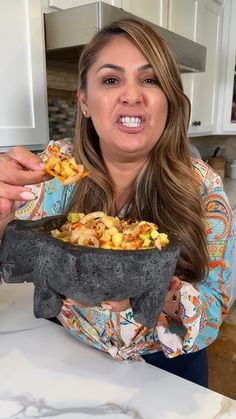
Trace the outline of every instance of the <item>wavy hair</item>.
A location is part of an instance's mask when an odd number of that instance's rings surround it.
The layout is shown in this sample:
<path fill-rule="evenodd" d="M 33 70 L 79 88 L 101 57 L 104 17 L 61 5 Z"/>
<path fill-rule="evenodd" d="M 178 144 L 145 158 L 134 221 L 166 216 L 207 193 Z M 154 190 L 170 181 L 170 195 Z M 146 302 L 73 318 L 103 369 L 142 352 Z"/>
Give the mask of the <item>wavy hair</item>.
<path fill-rule="evenodd" d="M 112 37 L 122 35 L 127 37 L 141 52 L 151 66 L 168 101 L 168 113 L 165 128 L 160 138 L 153 148 L 148 158 L 148 162 L 136 179 L 131 201 L 125 217 L 152 221 L 158 224 L 160 230 L 175 233 L 181 238 L 182 246 L 176 270 L 176 275 L 181 275 L 187 282 L 202 280 L 207 271 L 208 259 L 204 213 L 204 209 L 190 154 L 188 137 L 187 133 L 190 114 L 190 102 L 183 92 L 183 88 L 179 70 L 172 52 L 164 39 L 148 25 L 138 20 L 132 19 L 122 19 L 105 27 L 94 36 L 90 43 L 85 46 L 80 57 L 79 66 L 79 89 L 86 91 L 88 71 L 95 61 L 99 52 L 109 43 Z M 89 176 L 79 183 L 76 189 L 69 209 L 87 212 L 102 210 L 108 214 L 114 212 L 115 205 L 112 179 L 103 160 L 99 145 L 99 139 L 92 122 L 91 118 L 85 118 L 78 106 L 75 140 L 75 157 L 89 170 Z"/>

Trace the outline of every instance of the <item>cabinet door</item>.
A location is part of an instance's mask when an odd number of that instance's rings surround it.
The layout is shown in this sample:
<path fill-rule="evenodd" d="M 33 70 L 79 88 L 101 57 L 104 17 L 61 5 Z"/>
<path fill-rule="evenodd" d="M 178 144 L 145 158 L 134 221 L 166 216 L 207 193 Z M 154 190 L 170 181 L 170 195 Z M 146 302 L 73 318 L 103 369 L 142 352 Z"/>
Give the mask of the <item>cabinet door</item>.
<path fill-rule="evenodd" d="M 169 0 L 168 19 L 168 28 L 176 33 L 189 39 L 194 40 L 195 35 L 194 30 L 195 26 L 196 26 L 195 22 L 196 18 L 197 8 L 198 1 L 194 0 Z"/>
<path fill-rule="evenodd" d="M 194 41 L 196 36 L 195 32 L 196 24 L 197 9 L 198 1 L 194 0 L 169 0 L 168 23 L 168 27 L 171 31 L 175 32 L 184 37 L 190 39 Z M 193 75 L 184 73 L 182 75 L 182 80 L 185 94 L 189 97 L 192 106 L 193 98 Z"/>
<path fill-rule="evenodd" d="M 48 6 L 53 8 L 60 9 L 67 9 L 87 4 L 93 3 L 96 1 L 94 0 L 48 0 Z M 121 1 L 123 0 L 101 0 L 105 3 L 107 3 L 117 7 L 121 7 Z"/>
<path fill-rule="evenodd" d="M 110 4 L 114 6 L 122 8 L 127 11 L 142 18 L 159 25 L 167 28 L 167 22 L 168 0 L 103 0 L 103 2 Z M 48 6 L 52 8 L 61 9 L 66 9 L 92 3 L 96 0 L 48 0 Z"/>
<path fill-rule="evenodd" d="M 224 10 L 223 35 L 222 46 L 222 56 L 220 86 L 220 94 L 218 108 L 218 119 L 217 133 L 231 133 L 236 134 L 236 27 L 235 23 L 236 19 L 236 2 L 233 0 L 226 2 Z"/>
<path fill-rule="evenodd" d="M 216 109 L 218 94 L 220 55 L 220 49 L 222 22 L 222 7 L 215 0 L 170 0 L 169 19 L 168 21 L 170 29 L 207 47 L 207 54 L 206 71 L 203 73 L 187 74 L 183 74 L 182 77 L 185 92 L 191 101 L 192 109 L 189 133 L 195 135 L 210 133 L 216 131 Z"/>
<path fill-rule="evenodd" d="M 193 95 L 192 108 L 191 127 L 190 132 L 195 133 L 210 133 L 216 131 L 216 116 L 219 87 L 220 48 L 221 42 L 222 16 L 222 7 L 213 1 L 200 1 L 198 5 L 196 28 L 196 41 L 206 46 L 207 50 L 206 72 L 193 75 Z M 201 122 L 200 126 L 193 124 Z"/>
<path fill-rule="evenodd" d="M 163 27 L 167 27 L 168 5 L 168 0 L 122 0 L 122 4 L 121 7 L 125 10 L 131 13 L 149 21 Z"/>
<path fill-rule="evenodd" d="M 17 145 L 27 146 L 32 149 L 41 149 L 48 141 L 47 91 L 46 88 L 46 74 L 43 29 L 43 17 L 41 11 L 39 0 L 12 0 L 7 2 L 0 1 L 0 45 L 1 55 L 0 88 L 1 93 L 0 98 L 0 153 L 12 146 Z"/>

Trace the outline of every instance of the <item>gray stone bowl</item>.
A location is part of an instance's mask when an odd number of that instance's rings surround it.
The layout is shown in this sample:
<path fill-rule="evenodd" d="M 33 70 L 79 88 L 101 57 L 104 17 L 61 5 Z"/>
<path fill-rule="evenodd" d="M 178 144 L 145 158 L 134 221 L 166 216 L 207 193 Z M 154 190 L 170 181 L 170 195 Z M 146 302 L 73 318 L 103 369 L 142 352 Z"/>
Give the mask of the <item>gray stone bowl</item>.
<path fill-rule="evenodd" d="M 167 293 L 170 282 L 174 273 L 181 246 L 180 241 L 176 236 L 170 236 L 170 244 L 161 250 L 156 249 L 136 250 L 117 250 L 97 249 L 88 247 L 71 245 L 51 236 L 50 230 L 60 227 L 66 220 L 66 216 L 58 216 L 54 217 L 48 217 L 38 221 L 24 221 L 14 220 L 7 225 L 2 240 L 0 250 L 0 273 L 4 281 L 8 283 L 17 283 L 30 282 L 34 283 L 34 317 L 50 318 L 59 315 L 62 305 L 62 296 L 71 298 L 81 302 L 99 306 L 102 301 L 130 298 L 134 319 L 145 326 L 150 327 L 155 326 Z"/>

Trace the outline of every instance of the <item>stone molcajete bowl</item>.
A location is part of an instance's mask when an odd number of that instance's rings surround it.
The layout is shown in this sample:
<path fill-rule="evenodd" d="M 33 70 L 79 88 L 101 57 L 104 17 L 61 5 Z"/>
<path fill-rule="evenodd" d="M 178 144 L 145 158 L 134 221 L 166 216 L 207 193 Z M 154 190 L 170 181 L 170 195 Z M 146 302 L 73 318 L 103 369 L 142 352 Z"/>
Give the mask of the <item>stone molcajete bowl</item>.
<path fill-rule="evenodd" d="M 48 217 L 38 221 L 24 221 L 14 220 L 7 225 L 2 240 L 0 250 L 0 275 L 6 283 L 14 283 L 32 282 L 35 286 L 34 297 L 34 317 L 50 318 L 59 315 L 62 305 L 62 295 L 92 305 L 99 305 L 103 301 L 130 298 L 135 320 L 147 327 L 155 326 L 167 293 L 170 282 L 174 273 L 180 250 L 180 241 L 174 236 L 170 238 L 170 244 L 161 250 L 156 249 L 136 250 L 111 250 L 71 245 L 49 235 L 51 230 L 60 227 L 66 220 L 66 216 L 58 216 L 54 217 Z"/>

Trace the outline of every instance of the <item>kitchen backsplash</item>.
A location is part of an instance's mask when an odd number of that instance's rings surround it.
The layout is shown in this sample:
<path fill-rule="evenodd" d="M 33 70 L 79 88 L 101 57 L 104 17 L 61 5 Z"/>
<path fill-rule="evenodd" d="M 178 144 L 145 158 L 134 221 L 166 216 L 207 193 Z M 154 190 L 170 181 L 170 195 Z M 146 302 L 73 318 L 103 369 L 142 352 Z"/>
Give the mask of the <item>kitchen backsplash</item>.
<path fill-rule="evenodd" d="M 49 128 L 49 132 L 50 138 L 55 140 L 67 137 L 74 137 L 74 132 L 76 120 L 76 116 L 77 102 L 75 94 L 71 95 L 62 94 L 62 91 L 59 92 L 48 89 L 48 106 Z"/>
<path fill-rule="evenodd" d="M 49 132 L 50 138 L 55 140 L 67 137 L 73 137 L 76 120 L 76 114 L 77 104 L 76 93 L 78 80 L 77 67 L 69 63 L 64 63 L 49 61 L 51 62 L 47 62 L 47 75 L 48 97 Z"/>
<path fill-rule="evenodd" d="M 47 61 L 46 66 L 47 64 L 47 84 L 48 88 L 56 89 L 60 89 L 68 91 L 76 91 L 77 87 L 78 79 L 78 70 L 76 65 L 70 63 L 66 63 L 57 61 Z"/>
<path fill-rule="evenodd" d="M 197 147 L 201 155 L 203 160 L 207 160 L 211 156 L 212 156 L 216 148 L 220 147 L 218 155 L 221 155 L 225 157 L 227 163 L 229 164 L 236 159 L 236 136 L 230 135 L 226 136 L 218 135 L 211 135 L 213 136 L 195 137 L 190 137 L 190 141 L 193 145 Z"/>

